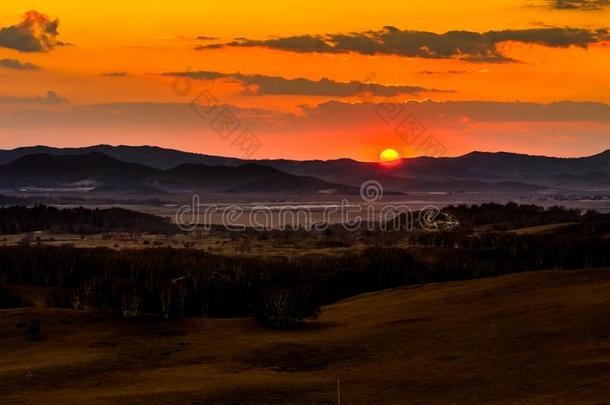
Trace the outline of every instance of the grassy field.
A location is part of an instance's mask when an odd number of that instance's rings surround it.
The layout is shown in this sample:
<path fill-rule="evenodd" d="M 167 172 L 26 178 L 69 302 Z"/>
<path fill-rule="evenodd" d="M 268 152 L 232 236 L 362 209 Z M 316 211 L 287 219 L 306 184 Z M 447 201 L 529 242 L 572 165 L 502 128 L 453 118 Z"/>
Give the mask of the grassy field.
<path fill-rule="evenodd" d="M 53 246 L 63 246 L 67 245 L 79 248 L 95 248 L 100 247 L 119 250 L 124 249 L 144 249 L 156 247 L 170 247 L 176 249 L 190 248 L 223 255 L 267 256 L 271 255 L 284 256 L 296 256 L 315 253 L 324 255 L 329 254 L 334 255 L 357 250 L 362 246 L 339 248 L 321 248 L 312 246 L 312 241 L 305 238 L 297 238 L 290 241 L 282 242 L 275 240 L 264 240 L 251 235 L 246 235 L 238 232 L 225 234 L 217 233 L 163 235 L 143 233 L 109 233 L 86 235 L 40 231 L 39 232 L 8 235 L 0 235 L 0 246 L 14 246 L 22 244 L 27 240 L 30 245 Z"/>
<path fill-rule="evenodd" d="M 320 318 L 299 330 L 280 332 L 264 329 L 251 319 L 184 319 L 169 321 L 147 317 L 131 320 L 106 314 L 50 309 L 40 306 L 44 291 L 14 285 L 14 289 L 39 305 L 30 309 L 0 310 L 0 403 L 86 402 L 111 403 L 189 402 L 204 403 L 336 403 L 337 377 L 341 380 L 342 403 L 604 403 L 610 396 L 610 270 L 532 272 L 488 279 L 417 286 L 362 295 L 324 308 Z M 38 320 L 41 324 L 40 338 L 27 329 Z"/>

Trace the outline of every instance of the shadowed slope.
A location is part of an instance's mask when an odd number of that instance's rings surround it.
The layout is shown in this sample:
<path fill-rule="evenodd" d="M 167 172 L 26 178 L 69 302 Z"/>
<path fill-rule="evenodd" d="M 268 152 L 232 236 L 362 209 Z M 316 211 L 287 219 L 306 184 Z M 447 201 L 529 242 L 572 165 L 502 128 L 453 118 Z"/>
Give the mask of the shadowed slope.
<path fill-rule="evenodd" d="M 242 403 L 288 402 L 293 403 L 333 403 L 336 399 L 336 377 L 341 377 L 342 397 L 346 403 L 431 403 L 602 402 L 610 396 L 610 295 L 610 270 L 554 271 L 516 274 L 497 278 L 409 287 L 359 296 L 325 308 L 319 320 L 301 330 L 280 333 L 263 329 L 251 320 L 210 320 L 188 319 L 170 322 L 147 318 L 132 321 L 99 314 L 45 309 L 0 310 L 0 333 L 5 344 L 0 348 L 0 391 L 9 402 L 40 402 L 81 398 L 107 402 L 192 401 Z M 23 328 L 35 318 L 42 320 L 42 340 L 29 342 Z"/>

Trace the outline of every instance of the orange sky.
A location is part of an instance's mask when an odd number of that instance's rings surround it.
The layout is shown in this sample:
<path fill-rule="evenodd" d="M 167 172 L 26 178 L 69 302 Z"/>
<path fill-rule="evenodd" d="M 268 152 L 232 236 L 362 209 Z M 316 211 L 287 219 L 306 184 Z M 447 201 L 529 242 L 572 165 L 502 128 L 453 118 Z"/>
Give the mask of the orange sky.
<path fill-rule="evenodd" d="M 559 9 L 547 0 L 454 1 L 364 2 L 292 1 L 289 8 L 285 2 L 150 1 L 145 4 L 119 1 L 90 2 L 85 6 L 66 0 L 21 1 L 0 4 L 0 149 L 36 144 L 75 146 L 91 144 L 152 144 L 212 154 L 239 156 L 244 154 L 235 140 L 238 132 L 248 129 L 262 144 L 252 158 L 283 157 L 299 159 L 349 157 L 371 161 L 388 146 L 407 156 L 426 154 L 417 142 L 407 142 L 396 130 L 397 122 L 387 123 L 374 111 L 382 102 L 405 106 L 404 117 L 414 113 L 425 129 L 424 137 L 432 136 L 442 145 L 443 155 L 455 156 L 474 150 L 499 150 L 565 156 L 593 154 L 610 147 L 610 81 L 610 55 L 607 36 L 595 30 L 609 26 L 610 9 L 589 10 Z M 477 33 L 519 31 L 530 39 L 501 41 L 494 50 L 510 61 L 504 63 L 468 62 L 464 44 L 458 42 L 459 55 L 435 57 L 359 52 L 297 52 L 258 46 L 195 50 L 198 45 L 228 43 L 238 36 L 261 41 L 298 35 L 317 36 L 381 31 L 383 26 L 441 34 L 455 29 Z M 49 48 L 33 52 L 15 49 L 13 31 L 30 9 L 59 20 L 58 33 Z M 232 111 L 241 124 L 237 132 L 228 137 L 215 131 L 212 124 L 187 106 L 204 89 Z M 352 81 L 387 86 L 414 86 L 429 90 L 386 96 L 361 93 L 346 96 L 335 88 Z M 567 29 L 577 28 L 596 35 L 598 39 L 586 45 L 549 46 L 557 40 L 535 30 L 552 28 Z M 240 75 L 211 80 L 190 80 L 190 92 L 178 94 L 171 88 L 176 79 L 163 74 L 188 71 Z M 311 94 L 290 89 L 300 77 L 313 82 L 326 78 L 333 82 L 328 94 Z M 553 112 L 547 104 L 562 101 L 602 103 L 577 105 L 567 112 Z M 266 94 L 258 84 L 244 84 L 243 79 L 266 83 L 273 78 L 273 90 Z M 34 64 L 39 69 L 18 69 L 8 60 Z M 63 102 L 50 102 L 45 94 L 52 90 Z M 489 104 L 472 107 L 460 103 L 477 100 Z M 333 103 L 340 103 L 341 114 L 332 111 Z M 506 103 L 498 114 L 494 102 Z M 184 111 L 173 109 L 173 103 L 183 104 Z M 424 43 L 417 52 L 425 52 L 430 43 Z M 535 103 L 523 112 L 523 102 Z M 412 104 L 427 99 L 436 103 Z M 40 40 L 36 25 L 32 35 Z M 197 40 L 198 36 L 215 38 L 211 40 Z"/>

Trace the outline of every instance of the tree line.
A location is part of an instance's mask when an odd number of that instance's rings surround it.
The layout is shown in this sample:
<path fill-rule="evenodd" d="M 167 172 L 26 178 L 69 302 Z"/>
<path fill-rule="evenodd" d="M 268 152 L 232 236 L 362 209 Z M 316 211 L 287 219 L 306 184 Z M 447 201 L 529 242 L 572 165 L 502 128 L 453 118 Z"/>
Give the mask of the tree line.
<path fill-rule="evenodd" d="M 56 232 L 80 234 L 86 234 L 106 232 L 141 232 L 164 233 L 174 233 L 179 230 L 170 223 L 169 219 L 149 214 L 119 208 L 99 209 L 88 209 L 84 207 L 60 209 L 50 206 L 38 205 L 33 207 L 15 206 L 0 208 L 0 234 L 14 234 L 45 230 Z"/>
<path fill-rule="evenodd" d="M 187 316 L 220 317 L 255 316 L 274 327 L 284 327 L 303 321 L 306 317 L 315 315 L 319 306 L 361 293 L 408 284 L 418 279 L 413 256 L 402 249 L 389 248 L 381 249 L 372 248 L 362 253 L 330 257 L 316 255 L 299 257 L 233 257 L 216 255 L 196 250 L 163 248 L 139 250 L 82 249 L 69 247 L 25 246 L 0 247 L 0 279 L 10 283 L 31 284 L 58 287 L 48 298 L 48 305 L 69 308 L 119 312 L 127 316 L 135 316 L 142 313 L 160 314 L 166 317 Z"/>
<path fill-rule="evenodd" d="M 490 203 L 467 205 L 448 206 L 441 211 L 444 213 L 449 214 L 458 219 L 463 227 L 473 227 L 485 225 L 492 225 L 492 230 L 507 230 L 549 224 L 567 222 L 575 222 L 583 220 L 583 216 L 594 217 L 598 218 L 605 215 L 591 211 L 584 214 L 579 210 L 556 206 L 546 208 L 530 204 L 519 204 L 511 202 L 506 204 Z"/>

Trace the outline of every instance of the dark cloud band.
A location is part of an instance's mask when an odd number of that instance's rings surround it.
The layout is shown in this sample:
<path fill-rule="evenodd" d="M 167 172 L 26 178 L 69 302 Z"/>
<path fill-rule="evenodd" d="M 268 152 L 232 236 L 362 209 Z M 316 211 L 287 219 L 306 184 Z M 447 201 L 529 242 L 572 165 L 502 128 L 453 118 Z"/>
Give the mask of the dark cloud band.
<path fill-rule="evenodd" d="M 391 97 L 403 94 L 417 95 L 422 93 L 439 92 L 444 92 L 443 90 L 429 89 L 417 86 L 395 85 L 386 85 L 356 81 L 340 82 L 325 78 L 315 81 L 303 78 L 289 79 L 281 77 L 258 75 L 246 75 L 239 73 L 224 73 L 204 71 L 196 72 L 179 72 L 165 73 L 166 76 L 181 77 L 187 77 L 192 79 L 207 80 L 225 79 L 237 82 L 244 86 L 245 94 L 266 95 L 298 95 L 344 97 L 351 97 L 365 94 L 382 97 Z"/>
<path fill-rule="evenodd" d="M 490 31 L 482 33 L 467 31 L 450 31 L 443 34 L 421 31 L 402 30 L 388 25 L 381 30 L 344 34 L 306 35 L 261 40 L 243 39 L 221 44 L 220 43 L 198 46 L 199 50 L 227 47 L 260 47 L 302 53 L 314 52 L 321 53 L 338 53 L 353 52 L 365 55 L 394 55 L 410 57 L 460 59 L 472 62 L 499 63 L 515 61 L 503 55 L 498 46 L 501 42 L 511 41 L 553 47 L 564 47 L 575 46 L 585 48 L 589 45 L 610 39 L 608 29 L 591 30 L 576 28 L 541 28 L 517 30 Z"/>
<path fill-rule="evenodd" d="M 114 71 L 112 72 L 108 72 L 102 73 L 102 76 L 107 77 L 124 77 L 128 76 L 128 73 L 123 71 Z"/>
<path fill-rule="evenodd" d="M 550 0 L 551 7 L 558 9 L 566 10 L 570 10 L 593 11 L 600 10 L 610 5 L 610 0 Z"/>
<path fill-rule="evenodd" d="M 54 91 L 48 91 L 46 96 L 38 97 L 0 97 L 0 104 L 28 104 L 51 105 L 59 105 L 68 103 L 68 100 L 60 96 Z"/>
<path fill-rule="evenodd" d="M 17 70 L 26 70 L 30 71 L 37 70 L 41 70 L 38 66 L 30 63 L 24 62 L 14 59 L 0 59 L 0 67 Z"/>

